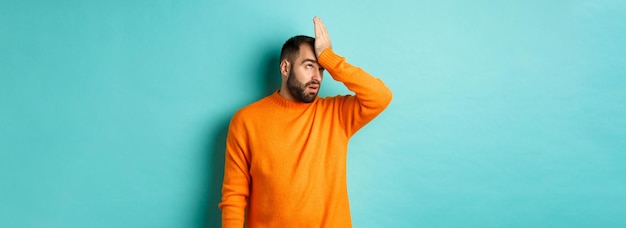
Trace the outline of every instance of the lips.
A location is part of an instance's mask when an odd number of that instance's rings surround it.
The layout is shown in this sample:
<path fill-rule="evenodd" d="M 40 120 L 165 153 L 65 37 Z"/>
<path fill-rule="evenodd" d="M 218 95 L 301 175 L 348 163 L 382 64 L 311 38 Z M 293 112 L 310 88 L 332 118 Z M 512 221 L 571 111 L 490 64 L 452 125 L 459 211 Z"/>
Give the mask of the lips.
<path fill-rule="evenodd" d="M 317 85 L 313 84 L 315 85 L 310 85 L 307 87 L 308 89 L 314 91 L 312 92 L 317 92 L 319 89 L 319 85 Z"/>
<path fill-rule="evenodd" d="M 306 88 L 313 93 L 317 93 L 320 87 L 320 85 L 319 81 L 315 80 L 312 80 L 305 84 Z"/>

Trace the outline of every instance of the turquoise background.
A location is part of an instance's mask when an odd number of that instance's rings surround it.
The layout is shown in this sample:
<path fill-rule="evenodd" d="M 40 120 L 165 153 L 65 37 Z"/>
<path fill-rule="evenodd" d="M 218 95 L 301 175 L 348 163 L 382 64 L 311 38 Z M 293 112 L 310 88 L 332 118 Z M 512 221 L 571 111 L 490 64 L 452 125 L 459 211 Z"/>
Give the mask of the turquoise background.
<path fill-rule="evenodd" d="M 313 35 L 312 17 L 318 15 L 326 22 L 336 52 L 381 79 L 394 91 L 394 100 L 385 112 L 358 133 L 350 143 L 347 175 L 354 227 L 626 227 L 626 0 L 522 1 L 212 1 L 0 1 L 0 7 L 0 227 L 219 227 L 219 202 L 223 169 L 225 135 L 230 117 L 238 109 L 279 88 L 278 57 L 281 44 L 293 34 Z M 326 74 L 321 93 L 327 95 L 350 93 Z"/>

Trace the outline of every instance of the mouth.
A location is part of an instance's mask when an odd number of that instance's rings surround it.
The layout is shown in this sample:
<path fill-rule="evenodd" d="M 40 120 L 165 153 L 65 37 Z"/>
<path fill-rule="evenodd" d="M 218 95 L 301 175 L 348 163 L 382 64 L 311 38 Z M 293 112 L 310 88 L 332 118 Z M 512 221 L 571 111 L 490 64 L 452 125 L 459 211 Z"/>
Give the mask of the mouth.
<path fill-rule="evenodd" d="M 310 85 L 306 88 L 312 92 L 317 92 L 319 89 L 319 85 Z"/>

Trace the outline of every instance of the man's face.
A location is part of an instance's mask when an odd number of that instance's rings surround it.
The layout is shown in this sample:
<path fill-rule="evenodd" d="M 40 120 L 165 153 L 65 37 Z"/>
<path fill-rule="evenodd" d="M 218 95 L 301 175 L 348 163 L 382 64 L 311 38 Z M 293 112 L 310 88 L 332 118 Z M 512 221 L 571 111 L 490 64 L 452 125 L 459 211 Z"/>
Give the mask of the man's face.
<path fill-rule="evenodd" d="M 323 68 L 317 63 L 317 59 L 312 47 L 308 44 L 304 43 L 300 45 L 299 54 L 290 65 L 290 68 L 287 81 L 287 87 L 291 95 L 297 100 L 301 102 L 309 103 L 313 101 L 317 95 L 321 85 L 322 79 Z"/>

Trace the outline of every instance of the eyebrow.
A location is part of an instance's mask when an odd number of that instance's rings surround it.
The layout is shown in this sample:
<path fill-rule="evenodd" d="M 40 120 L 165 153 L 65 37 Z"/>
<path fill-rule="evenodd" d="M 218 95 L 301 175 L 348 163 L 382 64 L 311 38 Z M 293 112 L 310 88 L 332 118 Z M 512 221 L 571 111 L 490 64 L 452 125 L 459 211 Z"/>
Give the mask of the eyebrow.
<path fill-rule="evenodd" d="M 323 71 L 325 70 L 316 60 L 308 58 L 304 59 L 301 63 L 302 64 L 309 62 L 316 64 L 319 68 L 320 69 Z"/>
<path fill-rule="evenodd" d="M 316 60 L 308 58 L 306 59 L 305 59 L 300 63 L 303 64 L 307 62 L 311 62 L 317 64 L 318 64 Z"/>

